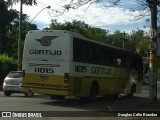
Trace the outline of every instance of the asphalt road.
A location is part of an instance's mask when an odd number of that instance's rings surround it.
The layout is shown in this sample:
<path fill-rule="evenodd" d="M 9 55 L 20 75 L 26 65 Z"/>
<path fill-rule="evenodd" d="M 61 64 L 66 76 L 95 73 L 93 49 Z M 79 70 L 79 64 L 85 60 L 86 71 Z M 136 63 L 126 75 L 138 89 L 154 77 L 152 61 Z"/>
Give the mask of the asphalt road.
<path fill-rule="evenodd" d="M 143 89 L 141 94 L 135 94 L 134 98 L 129 98 L 125 96 L 123 96 L 116 98 L 109 97 L 105 98 L 99 98 L 97 102 L 93 103 L 84 102 L 77 100 L 79 99 L 71 98 L 67 98 L 66 100 L 62 101 L 51 100 L 48 96 L 36 94 L 36 95 L 30 98 L 24 97 L 24 94 L 14 94 L 9 97 L 6 97 L 3 93 L 3 91 L 0 91 L 0 111 L 41 111 L 39 112 L 48 111 L 55 111 L 48 114 L 54 117 L 53 113 L 54 114 L 56 115 L 54 116 L 62 117 L 64 113 L 68 113 L 69 110 L 70 112 L 69 113 L 72 117 L 72 115 L 76 117 L 86 117 L 87 115 L 95 118 L 99 116 L 99 115 L 103 116 L 101 112 L 98 116 L 96 111 L 100 111 L 107 112 L 106 117 L 107 115 L 111 116 L 113 115 L 109 113 L 111 112 L 116 113 L 113 111 L 124 112 L 130 112 L 128 111 L 134 112 L 132 111 L 143 112 L 160 111 L 160 85 L 158 85 L 157 94 L 157 104 L 150 104 L 149 101 L 149 95 L 148 86 L 143 86 Z M 57 113 L 56 114 L 57 111 L 62 111 Z M 78 111 L 76 112 L 73 111 Z"/>

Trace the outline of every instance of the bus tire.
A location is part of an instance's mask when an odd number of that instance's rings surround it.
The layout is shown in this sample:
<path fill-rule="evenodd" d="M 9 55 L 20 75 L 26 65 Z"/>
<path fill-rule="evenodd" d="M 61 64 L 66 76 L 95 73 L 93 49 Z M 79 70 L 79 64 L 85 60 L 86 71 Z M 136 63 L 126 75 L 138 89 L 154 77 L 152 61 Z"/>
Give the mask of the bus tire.
<path fill-rule="evenodd" d="M 133 96 L 136 91 L 136 85 L 134 83 L 131 87 L 130 93 L 126 95 L 128 96 L 126 97 L 133 97 Z"/>
<path fill-rule="evenodd" d="M 65 96 L 57 95 L 50 95 L 50 98 L 53 100 L 61 100 L 65 99 Z"/>
<path fill-rule="evenodd" d="M 138 72 L 134 70 L 130 72 L 130 83 L 131 87 L 130 88 L 130 92 L 126 95 L 129 97 L 133 97 L 133 94 L 136 93 L 136 86 L 135 82 L 137 82 L 138 78 Z"/>
<path fill-rule="evenodd" d="M 96 82 L 92 84 L 90 91 L 89 101 L 91 102 L 95 102 L 97 100 L 97 96 L 99 92 L 98 84 Z"/>
<path fill-rule="evenodd" d="M 24 93 L 25 95 L 25 97 L 31 97 L 35 94 L 31 92 Z"/>

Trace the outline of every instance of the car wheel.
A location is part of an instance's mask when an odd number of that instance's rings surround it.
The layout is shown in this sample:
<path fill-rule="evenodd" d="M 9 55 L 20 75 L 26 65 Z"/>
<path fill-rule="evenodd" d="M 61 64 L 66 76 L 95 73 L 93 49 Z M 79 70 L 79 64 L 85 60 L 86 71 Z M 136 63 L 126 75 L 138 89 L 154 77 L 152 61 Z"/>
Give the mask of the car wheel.
<path fill-rule="evenodd" d="M 4 91 L 4 94 L 7 96 L 11 96 L 11 92 Z"/>

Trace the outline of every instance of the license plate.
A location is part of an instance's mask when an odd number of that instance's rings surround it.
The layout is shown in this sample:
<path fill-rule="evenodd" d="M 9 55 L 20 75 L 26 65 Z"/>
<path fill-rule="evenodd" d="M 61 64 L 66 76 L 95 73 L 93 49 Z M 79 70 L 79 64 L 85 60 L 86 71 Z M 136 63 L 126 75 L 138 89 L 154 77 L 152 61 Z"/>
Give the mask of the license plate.
<path fill-rule="evenodd" d="M 17 90 L 17 87 L 10 86 L 6 88 L 8 89 L 6 90 Z"/>

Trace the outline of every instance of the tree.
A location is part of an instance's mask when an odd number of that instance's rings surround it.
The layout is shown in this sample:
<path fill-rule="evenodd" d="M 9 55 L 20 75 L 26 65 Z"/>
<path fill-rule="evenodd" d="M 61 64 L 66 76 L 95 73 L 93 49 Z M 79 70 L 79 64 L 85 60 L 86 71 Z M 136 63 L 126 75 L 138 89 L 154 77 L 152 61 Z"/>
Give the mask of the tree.
<path fill-rule="evenodd" d="M 86 37 L 94 40 L 101 41 L 107 43 L 108 43 L 108 39 L 107 37 L 108 31 L 103 29 L 92 27 L 85 23 L 86 22 L 74 20 L 71 22 L 67 22 L 66 20 L 66 22 L 62 24 L 63 23 L 58 23 L 57 20 L 52 20 L 49 28 L 47 29 L 62 30 L 68 30 L 79 33 Z"/>
<path fill-rule="evenodd" d="M 131 40 L 133 41 L 134 51 L 139 54 L 143 56 L 147 56 L 148 52 L 148 48 L 150 41 L 149 37 L 145 34 L 145 31 L 141 30 L 137 30 L 139 31 L 132 31 L 131 36 Z"/>
<path fill-rule="evenodd" d="M 33 3 L 35 5 L 38 3 L 36 2 L 37 0 L 7 0 L 9 5 L 12 5 L 20 2 L 21 1 L 23 4 L 27 5 L 31 5 L 32 7 Z"/>
<path fill-rule="evenodd" d="M 62 6 L 66 9 L 62 11 L 73 9 L 77 9 L 82 6 L 87 6 L 86 9 L 86 10 L 93 4 L 102 4 L 104 8 L 108 9 L 109 8 L 111 7 L 122 6 L 127 3 L 131 2 L 134 4 L 132 5 L 127 7 L 126 11 L 125 9 L 124 11 L 126 14 L 131 16 L 133 21 L 138 20 L 142 18 L 146 17 L 146 19 L 147 23 L 146 24 L 150 21 L 151 18 L 147 18 L 146 16 L 151 16 L 151 13 L 154 13 L 156 10 L 153 12 L 149 12 L 152 11 L 154 7 L 155 9 L 155 6 L 160 5 L 160 1 L 158 0 L 141 0 L 127 1 L 126 3 L 126 0 L 77 0 L 79 1 L 75 0 L 62 0 L 60 1 L 64 1 L 62 2 L 66 4 Z M 157 16 L 160 16 L 160 9 L 159 9 L 160 7 L 158 7 L 158 14 Z M 160 26 L 160 18 L 158 17 L 158 21 L 157 21 Z M 143 27 L 149 26 L 147 25 L 146 25 L 146 26 Z M 136 5 L 136 6 L 134 5 L 135 3 Z M 151 25 L 149 23 L 150 27 Z M 156 19 L 155 17 L 154 19 Z M 153 23 L 155 23 L 154 21 Z M 65 1 L 67 2 L 64 2 Z M 128 12 L 129 11 L 131 12 Z"/>
<path fill-rule="evenodd" d="M 111 34 L 106 30 L 89 26 L 89 25 L 82 21 L 73 20 L 72 22 L 68 22 L 62 23 L 57 22 L 57 20 L 52 20 L 50 25 L 49 28 L 44 28 L 47 30 L 68 30 L 76 32 L 81 34 L 86 37 L 91 39 L 94 40 L 100 41 L 109 44 L 111 44 L 118 47 L 123 48 L 123 44 L 125 45 L 125 49 L 127 49 L 142 55 L 145 56 L 148 49 L 149 41 L 149 36 L 148 38 L 143 30 L 132 31 L 132 32 L 130 35 L 126 33 L 122 32 L 119 30 L 116 31 L 112 34 Z"/>
<path fill-rule="evenodd" d="M 115 33 L 108 36 L 108 37 L 112 42 L 111 44 L 115 46 L 127 49 L 137 53 L 143 56 L 147 56 L 148 51 L 148 47 L 150 42 L 149 38 L 145 32 L 145 31 L 138 29 L 139 30 L 135 31 L 136 30 L 132 31 L 132 33 L 130 33 L 130 35 L 126 33 L 124 34 L 125 33 L 118 30 L 114 32 Z M 124 43 L 124 47 L 123 45 Z"/>
<path fill-rule="evenodd" d="M 7 33 L 7 39 L 8 39 L 6 43 L 4 44 L 5 46 L 4 51 L 5 49 L 5 51 L 8 55 L 13 57 L 16 58 L 17 58 L 17 51 L 18 51 L 17 47 L 18 39 L 16 39 L 20 36 L 18 36 L 19 32 L 19 18 L 16 19 L 15 18 L 10 27 L 10 28 Z M 32 29 L 32 30 L 36 30 L 38 29 L 37 26 L 38 25 L 32 24 L 28 21 L 28 16 L 25 14 L 23 14 L 22 17 L 22 38 L 21 45 L 22 47 L 20 48 L 23 48 L 25 37 L 28 31 Z M 11 49 L 6 49 L 9 48 Z"/>
<path fill-rule="evenodd" d="M 8 10 L 7 7 L 8 7 L 6 2 L 4 1 L 0 1 L 0 16 L 1 14 L 0 19 L 0 55 L 3 51 L 4 43 L 5 43 L 6 37 L 5 35 L 7 30 L 10 26 L 10 25 L 15 18 L 18 17 L 18 12 L 14 10 Z"/>
<path fill-rule="evenodd" d="M 98 3 L 103 5 L 106 9 L 110 7 L 116 7 L 114 6 L 124 5 L 122 4 L 132 2 L 136 3 L 136 8 L 134 5 L 127 8 L 126 15 L 128 10 L 130 10 L 130 11 L 128 15 L 130 15 L 134 17 L 133 21 L 134 20 L 138 20 L 147 16 L 151 16 L 151 18 L 147 18 L 146 21 L 150 21 L 152 18 L 150 26 L 151 28 L 157 30 L 157 26 L 158 20 L 157 22 L 157 17 L 159 18 L 160 13 L 160 9 L 159 9 L 158 5 L 160 5 L 160 1 L 158 0 L 141 0 L 127 1 L 126 3 L 126 0 L 77 0 L 64 0 L 68 3 L 63 7 L 68 10 L 73 9 L 77 9 L 82 6 L 86 5 L 89 6 L 85 8 L 87 8 L 91 5 L 94 4 L 98 4 Z M 137 44 L 133 43 L 134 47 L 138 53 L 144 51 L 140 48 L 142 48 L 142 45 L 144 41 L 139 44 Z M 144 47 L 145 46 L 148 44 L 148 40 L 146 41 L 145 41 L 143 48 L 147 49 Z M 135 11 L 137 14 L 137 12 L 139 13 L 138 15 L 134 15 Z M 156 41 L 156 38 L 155 38 L 151 40 L 154 41 Z M 160 18 L 159 20 L 159 25 L 160 23 Z M 119 44 L 119 45 L 121 44 L 117 43 L 115 44 Z M 138 46 L 135 46 L 136 45 Z"/>
<path fill-rule="evenodd" d="M 103 3 L 104 7 L 106 8 L 113 7 L 124 4 L 125 2 L 126 4 L 126 0 L 77 0 L 79 1 L 75 0 L 69 0 L 68 5 L 67 3 L 64 7 L 69 10 L 70 9 L 77 9 L 82 6 L 87 5 L 89 6 L 93 4 Z M 133 6 L 134 7 L 129 8 L 131 12 L 132 10 L 133 14 L 135 11 L 139 11 L 139 15 L 134 17 L 136 17 L 136 19 L 140 19 L 145 16 L 149 16 L 150 14 L 150 7 L 149 9 L 150 3 L 149 5 L 150 0 L 137 0 L 133 1 L 130 2 L 134 2 L 137 3 L 137 7 Z M 157 0 L 157 4 L 159 4 L 160 4 L 160 3 L 158 3 L 158 0 Z M 160 13 L 160 10 L 159 11 Z"/>
<path fill-rule="evenodd" d="M 12 57 L 17 58 L 17 40 L 19 32 L 19 12 L 15 10 L 11 9 L 8 9 L 8 3 L 4 1 L 0 1 L 0 16 L 1 14 L 0 21 L 0 47 L 1 53 L 5 53 Z M 21 46 L 23 46 L 23 41 L 24 43 L 25 36 L 28 31 L 28 30 L 33 29 L 37 29 L 37 25 L 29 23 L 28 20 L 28 16 L 24 14 L 22 16 L 22 41 Z"/>
<path fill-rule="evenodd" d="M 8 6 L 15 4 L 21 1 L 21 0 L 7 0 L 7 2 L 6 2 L 3 0 L 1 0 L 0 3 L 0 16 L 1 14 L 0 19 L 0 55 L 3 51 L 2 47 L 4 46 L 2 42 L 5 40 L 5 33 L 7 28 L 8 28 L 14 18 L 15 19 L 17 16 L 18 18 L 18 11 L 10 9 L 11 10 L 8 10 Z M 36 0 L 22 0 L 23 5 L 24 4 L 27 5 L 31 5 L 35 4 L 36 6 L 36 3 L 37 5 Z"/>

